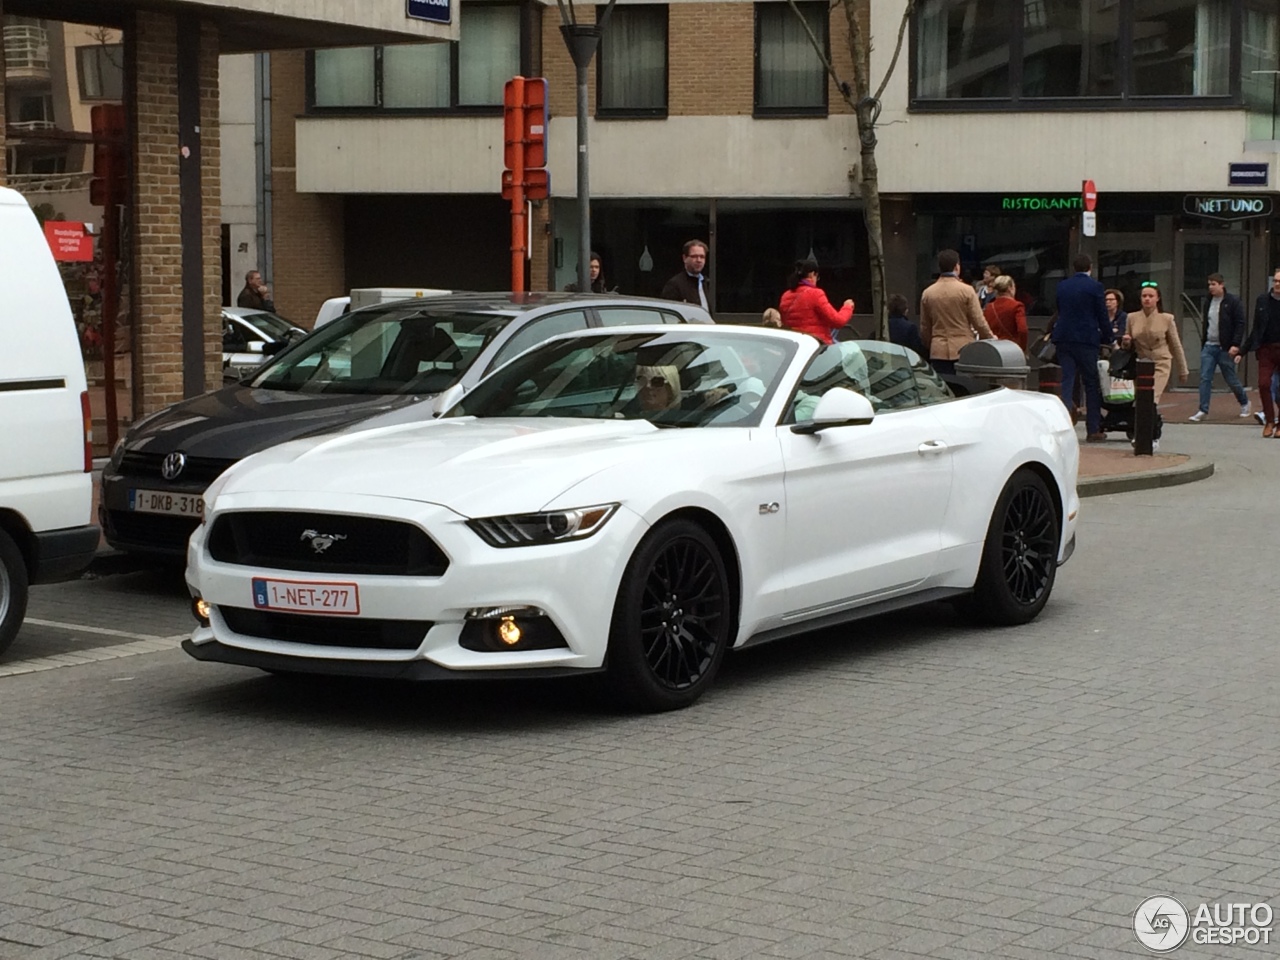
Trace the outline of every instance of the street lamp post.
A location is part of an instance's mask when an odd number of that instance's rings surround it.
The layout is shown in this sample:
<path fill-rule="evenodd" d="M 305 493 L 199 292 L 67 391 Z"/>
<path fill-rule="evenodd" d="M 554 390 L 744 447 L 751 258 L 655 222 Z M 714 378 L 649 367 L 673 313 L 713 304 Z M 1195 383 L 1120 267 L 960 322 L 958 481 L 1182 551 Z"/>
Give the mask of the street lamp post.
<path fill-rule="evenodd" d="M 577 145 L 577 193 L 579 213 L 578 258 L 578 289 L 582 292 L 590 292 L 590 200 L 588 130 L 588 69 L 599 46 L 601 35 L 616 0 L 610 0 L 596 23 L 578 23 L 572 0 L 557 0 L 562 20 L 561 31 L 576 71 Z"/>

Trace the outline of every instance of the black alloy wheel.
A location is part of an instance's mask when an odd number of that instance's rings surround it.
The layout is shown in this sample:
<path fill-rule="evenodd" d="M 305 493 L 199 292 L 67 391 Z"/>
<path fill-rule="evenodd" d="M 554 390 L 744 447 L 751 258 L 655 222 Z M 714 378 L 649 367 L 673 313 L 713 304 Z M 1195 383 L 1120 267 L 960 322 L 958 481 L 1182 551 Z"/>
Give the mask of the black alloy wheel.
<path fill-rule="evenodd" d="M 998 625 L 1014 625 L 1028 622 L 1036 617 L 1047 603 L 1056 575 L 1060 525 L 1053 500 L 1043 480 L 1030 470 L 1021 470 L 1012 477 L 998 500 L 990 522 L 973 597 L 974 612 L 983 620 Z"/>
<path fill-rule="evenodd" d="M 609 676 L 614 693 L 634 708 L 651 711 L 676 709 L 693 704 L 715 677 L 730 641 L 731 599 L 728 577 L 720 551 L 703 528 L 687 520 L 671 520 L 657 526 L 638 547 L 625 572 L 615 607 L 609 645 Z"/>

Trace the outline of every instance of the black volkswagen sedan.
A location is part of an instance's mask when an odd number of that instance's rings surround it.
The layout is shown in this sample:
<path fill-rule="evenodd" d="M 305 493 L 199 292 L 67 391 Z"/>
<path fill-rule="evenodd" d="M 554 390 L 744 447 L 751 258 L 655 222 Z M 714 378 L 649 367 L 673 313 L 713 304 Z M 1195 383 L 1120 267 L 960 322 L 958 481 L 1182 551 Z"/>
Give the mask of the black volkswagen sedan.
<path fill-rule="evenodd" d="M 190 533 L 198 524 L 204 507 L 202 495 L 209 483 L 237 460 L 277 443 L 342 427 L 376 414 L 439 397 L 444 404 L 469 391 L 485 374 L 531 346 L 561 333 L 595 327 L 659 323 L 711 323 L 711 317 L 699 307 L 675 302 L 609 295 L 470 293 L 375 305 L 343 316 L 287 348 L 239 383 L 171 406 L 137 422 L 116 447 L 102 477 L 100 520 L 108 543 L 121 551 L 164 558 L 183 558 Z"/>

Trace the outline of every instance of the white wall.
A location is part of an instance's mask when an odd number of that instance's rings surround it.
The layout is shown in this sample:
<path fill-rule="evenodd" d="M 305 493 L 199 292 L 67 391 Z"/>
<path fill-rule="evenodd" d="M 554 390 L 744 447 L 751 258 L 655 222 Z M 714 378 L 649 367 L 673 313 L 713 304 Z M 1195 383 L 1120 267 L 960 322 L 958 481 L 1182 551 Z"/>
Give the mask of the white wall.
<path fill-rule="evenodd" d="M 260 267 L 257 247 L 256 190 L 254 54 L 240 54 L 220 57 L 220 106 L 222 223 L 230 225 L 231 238 L 230 280 L 233 297 L 243 284 L 243 277 L 248 270 Z"/>

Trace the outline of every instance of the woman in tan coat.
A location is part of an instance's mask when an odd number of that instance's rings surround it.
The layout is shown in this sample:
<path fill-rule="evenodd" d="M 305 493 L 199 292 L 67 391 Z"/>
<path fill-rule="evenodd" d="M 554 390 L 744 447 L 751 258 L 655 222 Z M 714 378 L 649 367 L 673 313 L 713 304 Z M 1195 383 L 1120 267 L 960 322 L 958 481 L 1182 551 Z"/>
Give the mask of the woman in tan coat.
<path fill-rule="evenodd" d="M 1160 290 L 1154 281 L 1146 281 L 1141 286 L 1141 310 L 1129 313 L 1127 317 L 1127 329 L 1120 346 L 1134 349 L 1138 358 L 1155 360 L 1155 398 L 1158 403 L 1169 382 L 1172 366 L 1176 362 L 1180 382 L 1186 384 L 1189 374 L 1187 362 L 1177 329 L 1175 317 L 1171 314 L 1160 312 Z"/>

